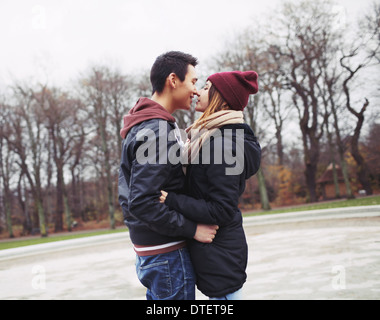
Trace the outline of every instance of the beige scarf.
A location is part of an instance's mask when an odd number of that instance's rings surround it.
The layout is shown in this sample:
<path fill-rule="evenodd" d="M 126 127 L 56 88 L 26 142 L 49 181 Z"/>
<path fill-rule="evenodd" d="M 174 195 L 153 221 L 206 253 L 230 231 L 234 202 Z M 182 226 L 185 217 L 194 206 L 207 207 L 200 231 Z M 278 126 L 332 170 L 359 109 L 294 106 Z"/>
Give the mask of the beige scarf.
<path fill-rule="evenodd" d="M 223 110 L 212 114 L 205 119 L 196 121 L 195 123 L 186 129 L 186 131 L 188 134 L 188 139 L 185 145 L 184 150 L 184 155 L 188 157 L 189 164 L 194 163 L 195 158 L 196 159 L 203 144 L 209 142 L 209 138 L 212 136 L 216 129 L 226 125 L 233 124 L 239 124 L 244 123 L 244 117 L 242 111 L 229 110 Z"/>

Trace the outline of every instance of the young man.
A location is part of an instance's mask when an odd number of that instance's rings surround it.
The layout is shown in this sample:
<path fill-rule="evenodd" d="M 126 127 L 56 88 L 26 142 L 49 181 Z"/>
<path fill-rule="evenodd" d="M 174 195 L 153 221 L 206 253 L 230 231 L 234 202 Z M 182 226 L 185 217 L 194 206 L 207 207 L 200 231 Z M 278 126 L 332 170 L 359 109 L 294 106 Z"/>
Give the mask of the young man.
<path fill-rule="evenodd" d="M 195 85 L 197 81 L 195 67 L 198 61 L 190 55 L 180 52 L 169 52 L 158 57 L 151 70 L 151 81 L 153 89 L 153 95 L 151 99 L 141 98 L 124 118 L 124 127 L 120 133 L 123 139 L 122 154 L 119 176 L 119 201 L 122 207 L 125 222 L 129 229 L 131 239 L 137 254 L 136 270 L 140 281 L 147 289 L 147 300 L 195 300 L 195 276 L 186 245 L 186 239 L 195 239 L 200 242 L 211 243 L 215 237 L 217 226 L 200 225 L 186 218 L 178 212 L 170 209 L 164 204 L 159 203 L 161 190 L 176 191 L 180 190 L 184 187 L 185 179 L 180 162 L 175 165 L 163 157 L 168 157 L 168 151 L 178 142 L 168 139 L 169 133 L 176 129 L 175 120 L 171 114 L 180 109 L 189 110 L 193 99 L 198 93 Z M 149 160 L 145 156 L 146 150 L 150 155 Z"/>

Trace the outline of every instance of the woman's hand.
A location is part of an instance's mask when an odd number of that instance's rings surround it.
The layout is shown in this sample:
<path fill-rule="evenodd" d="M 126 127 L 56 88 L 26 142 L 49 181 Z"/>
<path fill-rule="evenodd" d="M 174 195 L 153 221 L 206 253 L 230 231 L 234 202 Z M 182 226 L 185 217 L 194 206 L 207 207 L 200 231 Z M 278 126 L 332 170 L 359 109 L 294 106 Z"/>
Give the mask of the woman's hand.
<path fill-rule="evenodd" d="M 160 203 L 165 203 L 166 198 L 168 194 L 168 193 L 162 190 L 161 189 Z"/>

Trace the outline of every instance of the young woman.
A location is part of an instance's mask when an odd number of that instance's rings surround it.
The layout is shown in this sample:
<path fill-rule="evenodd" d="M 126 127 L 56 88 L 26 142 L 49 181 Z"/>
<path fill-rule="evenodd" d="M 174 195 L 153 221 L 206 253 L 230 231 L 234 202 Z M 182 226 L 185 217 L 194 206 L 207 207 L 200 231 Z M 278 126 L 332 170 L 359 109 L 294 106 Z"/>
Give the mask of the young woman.
<path fill-rule="evenodd" d="M 197 278 L 197 288 L 212 299 L 223 300 L 238 300 L 242 299 L 241 290 L 246 280 L 246 269 L 248 257 L 248 249 L 242 222 L 242 215 L 238 207 L 238 200 L 244 191 L 246 180 L 256 173 L 259 169 L 261 156 L 261 148 L 251 128 L 244 123 L 243 110 L 248 103 L 249 95 L 258 92 L 257 75 L 254 71 L 245 72 L 236 71 L 215 74 L 209 77 L 205 86 L 200 92 L 196 110 L 205 113 L 187 130 L 189 139 L 185 147 L 189 162 L 186 172 L 186 194 L 180 194 L 162 191 L 160 201 L 165 203 L 169 208 L 177 210 L 190 220 L 205 224 L 218 225 L 219 229 L 213 242 L 208 244 L 198 242 L 194 240 L 190 241 L 188 246 Z"/>

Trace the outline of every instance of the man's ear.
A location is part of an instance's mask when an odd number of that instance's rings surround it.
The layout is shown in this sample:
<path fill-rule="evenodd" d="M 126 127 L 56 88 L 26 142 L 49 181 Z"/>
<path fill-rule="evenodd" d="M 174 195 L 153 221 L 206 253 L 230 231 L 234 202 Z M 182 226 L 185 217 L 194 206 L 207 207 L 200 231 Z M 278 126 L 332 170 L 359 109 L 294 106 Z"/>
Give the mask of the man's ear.
<path fill-rule="evenodd" d="M 171 73 L 168 77 L 167 79 L 171 88 L 174 89 L 176 88 L 178 81 L 178 79 L 175 73 Z"/>

